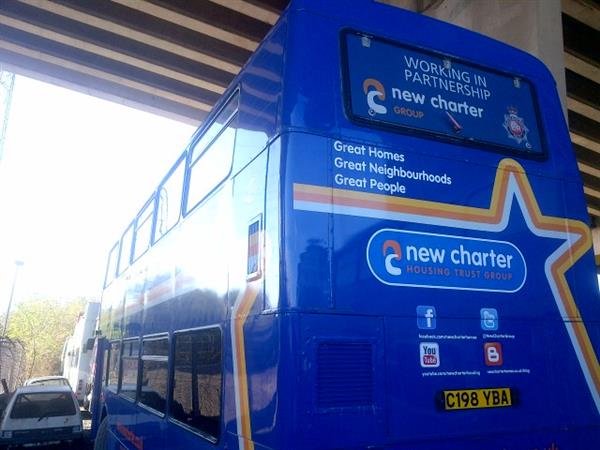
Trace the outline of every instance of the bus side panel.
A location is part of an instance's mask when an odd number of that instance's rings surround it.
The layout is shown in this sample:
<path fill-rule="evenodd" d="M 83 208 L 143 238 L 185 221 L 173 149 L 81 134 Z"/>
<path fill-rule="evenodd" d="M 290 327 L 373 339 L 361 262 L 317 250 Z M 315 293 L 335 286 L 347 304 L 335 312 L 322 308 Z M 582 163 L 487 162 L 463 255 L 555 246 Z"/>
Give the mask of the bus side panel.
<path fill-rule="evenodd" d="M 268 152 L 266 150 L 261 153 L 233 178 L 233 201 L 232 210 L 234 227 L 228 237 L 226 252 L 229 268 L 229 279 L 228 300 L 230 320 L 225 330 L 228 334 L 223 340 L 230 343 L 227 347 L 227 352 L 223 355 L 225 363 L 225 379 L 224 383 L 226 394 L 224 408 L 225 431 L 229 435 L 242 439 L 253 440 L 254 420 L 261 421 L 254 415 L 263 409 L 265 400 L 261 393 L 264 389 L 262 382 L 262 376 L 270 364 L 264 367 L 265 346 L 262 335 L 266 332 L 257 323 L 256 315 L 264 310 L 264 263 L 263 258 L 265 189 Z"/>
<path fill-rule="evenodd" d="M 146 285 L 143 331 L 144 335 L 169 331 L 181 330 L 223 323 L 227 315 L 226 301 L 227 291 L 227 259 L 228 237 L 231 224 L 231 182 L 226 182 L 201 204 L 180 227 L 158 243 L 149 267 Z"/>
<path fill-rule="evenodd" d="M 282 135 L 282 167 L 284 186 L 282 211 L 283 217 L 282 243 L 284 250 L 285 263 L 281 281 L 284 288 L 279 307 L 285 311 L 300 308 L 311 311 L 318 311 L 332 307 L 331 282 L 331 205 L 322 205 L 322 214 L 298 214 L 295 210 L 298 200 L 294 198 L 294 191 L 297 187 L 294 180 L 306 185 L 321 185 L 330 183 L 331 172 L 327 169 L 331 163 L 331 157 L 324 149 L 323 139 L 310 134 L 300 133 L 290 133 Z"/>

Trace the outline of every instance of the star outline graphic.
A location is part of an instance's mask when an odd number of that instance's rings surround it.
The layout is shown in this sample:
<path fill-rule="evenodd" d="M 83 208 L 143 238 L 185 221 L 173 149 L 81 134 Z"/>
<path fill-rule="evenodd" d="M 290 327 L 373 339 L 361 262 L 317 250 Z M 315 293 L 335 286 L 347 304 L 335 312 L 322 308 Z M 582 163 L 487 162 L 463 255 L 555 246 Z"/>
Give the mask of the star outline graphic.
<path fill-rule="evenodd" d="M 600 366 L 586 328 L 565 276 L 566 272 L 591 248 L 592 243 L 590 231 L 586 224 L 577 220 L 543 215 L 524 169 L 518 162 L 510 158 L 502 159 L 497 168 L 489 208 L 482 208 L 422 200 L 297 183 L 293 187 L 294 209 L 301 210 L 400 221 L 429 225 L 498 233 L 507 229 L 515 198 L 528 228 L 537 237 L 557 239 L 565 241 L 545 259 L 544 269 L 552 294 L 563 321 L 596 408 L 600 415 Z"/>

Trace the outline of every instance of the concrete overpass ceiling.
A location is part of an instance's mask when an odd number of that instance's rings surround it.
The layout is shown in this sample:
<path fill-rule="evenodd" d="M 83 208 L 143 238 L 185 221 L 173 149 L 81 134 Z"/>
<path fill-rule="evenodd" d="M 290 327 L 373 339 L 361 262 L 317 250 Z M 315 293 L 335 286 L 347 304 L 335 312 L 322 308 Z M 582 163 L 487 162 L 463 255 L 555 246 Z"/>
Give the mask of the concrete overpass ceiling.
<path fill-rule="evenodd" d="M 196 124 L 201 121 L 277 19 L 286 2 L 282 0 L 164 0 L 54 0 L 3 0 L 0 9 L 0 61 L 17 72 L 159 113 Z"/>
<path fill-rule="evenodd" d="M 2 0 L 0 7 L 0 63 L 17 72 L 195 124 L 201 121 L 274 23 L 289 0 Z M 568 115 L 571 136 L 584 183 L 589 214 L 600 224 L 600 0 L 562 0 Z"/>

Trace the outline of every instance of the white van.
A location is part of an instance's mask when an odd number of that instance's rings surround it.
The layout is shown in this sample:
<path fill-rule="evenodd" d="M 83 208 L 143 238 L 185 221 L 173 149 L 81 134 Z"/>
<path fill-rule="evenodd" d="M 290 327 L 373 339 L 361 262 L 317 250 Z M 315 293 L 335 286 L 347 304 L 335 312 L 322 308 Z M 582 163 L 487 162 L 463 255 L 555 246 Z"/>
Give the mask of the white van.
<path fill-rule="evenodd" d="M 100 308 L 100 303 L 94 302 L 89 302 L 86 306 L 85 312 L 79 316 L 72 335 L 66 341 L 63 348 L 62 363 L 63 371 L 62 375 L 67 378 L 74 391 L 79 402 L 82 404 L 91 387 L 91 376 L 90 372 L 92 349 L 88 344 L 95 337 L 96 324 Z"/>
<path fill-rule="evenodd" d="M 11 395 L 3 412 L 0 421 L 0 448 L 11 446 L 31 444 L 50 444 L 79 441 L 82 437 L 82 424 L 79 406 L 74 394 L 69 386 L 27 386 L 17 388 Z"/>

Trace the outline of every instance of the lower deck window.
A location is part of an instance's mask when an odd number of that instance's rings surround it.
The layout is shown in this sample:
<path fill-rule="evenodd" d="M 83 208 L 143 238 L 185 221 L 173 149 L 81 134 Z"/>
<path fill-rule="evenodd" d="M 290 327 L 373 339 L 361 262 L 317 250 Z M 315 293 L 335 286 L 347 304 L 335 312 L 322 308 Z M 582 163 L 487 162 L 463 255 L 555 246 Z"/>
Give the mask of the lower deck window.
<path fill-rule="evenodd" d="M 122 356 L 122 369 L 120 389 L 119 390 L 120 394 L 135 401 L 137 386 L 138 364 L 139 351 L 138 340 L 128 341 L 123 343 Z"/>
<path fill-rule="evenodd" d="M 143 345 L 141 369 L 141 385 L 138 399 L 140 403 L 162 414 L 166 414 L 166 405 L 168 377 L 168 337 L 162 338 L 155 338 L 144 340 Z"/>
<path fill-rule="evenodd" d="M 112 342 L 110 345 L 110 351 L 108 359 L 107 375 L 107 380 L 108 386 L 116 390 L 118 385 L 119 377 L 120 346 L 120 342 Z"/>
<path fill-rule="evenodd" d="M 222 357 L 222 345 L 221 330 L 217 328 L 211 328 L 176 334 L 175 341 L 174 382 L 170 414 L 173 418 L 191 428 L 209 436 L 216 438 L 220 434 L 221 411 Z"/>

